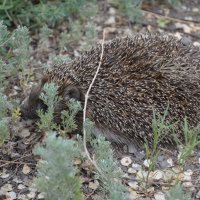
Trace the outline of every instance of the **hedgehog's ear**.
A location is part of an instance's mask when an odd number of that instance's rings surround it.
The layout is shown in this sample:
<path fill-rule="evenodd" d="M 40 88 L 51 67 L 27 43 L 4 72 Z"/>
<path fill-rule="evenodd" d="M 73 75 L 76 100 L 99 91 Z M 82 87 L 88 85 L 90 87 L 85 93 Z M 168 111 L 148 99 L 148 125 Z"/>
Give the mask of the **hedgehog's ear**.
<path fill-rule="evenodd" d="M 28 102 L 29 100 L 29 104 L 33 104 L 36 103 L 37 99 L 38 100 L 44 85 L 47 81 L 46 77 L 43 77 L 38 84 L 38 85 L 32 87 L 29 97 Z"/>
<path fill-rule="evenodd" d="M 63 92 L 64 99 L 71 99 L 72 98 L 76 100 L 80 100 L 81 95 L 80 92 L 79 88 L 75 86 L 70 86 L 72 85 L 68 86 L 64 89 L 64 94 Z"/>

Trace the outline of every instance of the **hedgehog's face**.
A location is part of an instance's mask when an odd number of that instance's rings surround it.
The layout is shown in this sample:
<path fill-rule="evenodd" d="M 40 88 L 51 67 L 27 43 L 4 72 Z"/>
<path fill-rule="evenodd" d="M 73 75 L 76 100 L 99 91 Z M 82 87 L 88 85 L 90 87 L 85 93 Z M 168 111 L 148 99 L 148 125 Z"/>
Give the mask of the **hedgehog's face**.
<path fill-rule="evenodd" d="M 30 95 L 23 101 L 20 107 L 22 118 L 29 119 L 34 119 L 38 118 L 38 114 L 37 112 L 38 110 L 42 110 L 45 112 L 46 112 L 48 108 L 46 104 L 39 98 L 40 94 L 41 94 L 43 85 L 39 84 L 38 85 L 38 86 L 32 88 Z M 71 86 L 66 86 L 66 87 L 60 95 L 62 98 L 62 100 L 58 102 L 55 106 L 55 114 L 54 118 L 56 122 L 59 122 L 61 114 L 61 113 L 63 110 L 67 110 L 67 104 L 70 99 L 80 100 L 80 92 L 78 88 L 70 85 Z"/>

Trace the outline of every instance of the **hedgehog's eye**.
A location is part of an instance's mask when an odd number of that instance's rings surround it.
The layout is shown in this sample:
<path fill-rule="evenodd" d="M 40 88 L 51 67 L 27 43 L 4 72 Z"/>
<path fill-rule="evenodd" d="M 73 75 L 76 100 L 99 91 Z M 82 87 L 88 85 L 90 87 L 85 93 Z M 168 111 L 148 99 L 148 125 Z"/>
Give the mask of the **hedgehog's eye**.
<path fill-rule="evenodd" d="M 37 105 L 37 110 L 42 110 L 46 112 L 48 108 L 46 104 L 40 99 L 39 98 Z"/>
<path fill-rule="evenodd" d="M 74 86 L 70 86 L 66 87 L 64 91 L 64 96 L 63 94 L 64 98 L 65 99 L 69 99 L 74 98 L 72 99 L 80 100 L 80 92 L 78 88 Z"/>

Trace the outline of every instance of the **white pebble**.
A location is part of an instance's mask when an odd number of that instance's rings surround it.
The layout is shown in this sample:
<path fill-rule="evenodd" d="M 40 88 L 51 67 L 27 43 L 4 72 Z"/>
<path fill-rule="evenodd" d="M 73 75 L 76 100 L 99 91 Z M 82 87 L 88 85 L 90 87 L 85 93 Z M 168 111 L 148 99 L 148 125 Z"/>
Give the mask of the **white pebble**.
<path fill-rule="evenodd" d="M 156 180 L 159 180 L 163 178 L 163 172 L 159 170 L 155 170 L 153 173 L 153 177 L 152 178 Z"/>
<path fill-rule="evenodd" d="M 115 16 L 110 16 L 105 22 L 106 25 L 111 25 L 115 24 Z"/>
<path fill-rule="evenodd" d="M 169 168 L 170 167 L 174 166 L 172 158 L 168 158 L 170 159 L 167 159 L 167 163 L 169 164 Z"/>
<path fill-rule="evenodd" d="M 124 166 L 129 166 L 132 162 L 131 158 L 129 157 L 125 157 L 121 159 L 121 164 Z"/>
<path fill-rule="evenodd" d="M 35 198 L 36 194 L 35 192 L 31 192 L 27 194 L 28 197 L 32 199 Z"/>
<path fill-rule="evenodd" d="M 133 169 L 138 170 L 142 168 L 141 165 L 137 164 L 138 163 L 133 163 L 132 166 Z"/>
<path fill-rule="evenodd" d="M 128 171 L 128 173 L 133 174 L 137 172 L 138 171 L 132 168 L 129 168 Z"/>
<path fill-rule="evenodd" d="M 1 187 L 1 191 L 6 192 L 14 190 L 12 189 L 12 185 L 10 184 L 6 184 Z"/>
<path fill-rule="evenodd" d="M 154 194 L 154 196 L 155 200 L 165 200 L 165 194 L 161 192 L 158 192 Z"/>
<path fill-rule="evenodd" d="M 24 165 L 22 171 L 24 175 L 25 173 L 25 175 L 30 173 L 31 169 L 28 165 L 24 164 L 26 165 Z"/>
<path fill-rule="evenodd" d="M 199 190 L 196 195 L 196 198 L 199 199 L 200 199 L 200 190 Z"/>
<path fill-rule="evenodd" d="M 143 163 L 144 165 L 144 166 L 148 167 L 152 164 L 151 160 L 147 159 L 145 159 Z"/>
<path fill-rule="evenodd" d="M 129 182 L 128 183 L 128 184 L 132 189 L 137 190 L 138 190 L 138 186 L 139 188 L 138 183 L 139 182 L 133 181 Z"/>
<path fill-rule="evenodd" d="M 1 178 L 5 179 L 9 177 L 11 175 L 9 174 L 3 173 L 1 176 Z"/>
<path fill-rule="evenodd" d="M 116 9 L 112 7 L 110 7 L 108 13 L 111 15 L 115 15 L 116 13 Z"/>
<path fill-rule="evenodd" d="M 44 199 L 45 195 L 45 193 L 39 193 L 38 195 L 38 199 Z"/>
<path fill-rule="evenodd" d="M 194 172 L 190 169 L 189 169 L 183 173 L 186 175 L 187 175 L 191 176 L 193 173 Z"/>
<path fill-rule="evenodd" d="M 27 187 L 22 184 L 19 184 L 17 188 L 20 190 L 25 188 Z"/>
<path fill-rule="evenodd" d="M 190 182 L 183 182 L 183 186 L 188 188 L 193 187 L 193 184 Z"/>
<path fill-rule="evenodd" d="M 192 8 L 192 11 L 195 12 L 199 12 L 199 9 L 197 8 Z"/>
<path fill-rule="evenodd" d="M 138 195 L 136 191 L 130 191 L 129 196 L 129 200 L 134 200 L 138 198 Z"/>
<path fill-rule="evenodd" d="M 16 193 L 12 191 L 13 192 L 10 192 L 8 193 L 9 199 L 10 200 L 16 199 L 17 197 Z"/>
<path fill-rule="evenodd" d="M 194 44 L 192 45 L 199 47 L 200 47 L 200 43 L 196 41 L 192 43 Z M 199 159 L 200 159 L 200 158 L 199 157 Z M 200 161 L 199 162 L 200 164 Z"/>
<path fill-rule="evenodd" d="M 22 183 L 22 180 L 18 179 L 19 178 L 14 178 L 13 181 L 17 183 Z"/>
<path fill-rule="evenodd" d="M 136 176 L 138 180 L 144 180 L 147 176 L 148 173 L 146 171 L 140 170 L 138 171 Z"/>

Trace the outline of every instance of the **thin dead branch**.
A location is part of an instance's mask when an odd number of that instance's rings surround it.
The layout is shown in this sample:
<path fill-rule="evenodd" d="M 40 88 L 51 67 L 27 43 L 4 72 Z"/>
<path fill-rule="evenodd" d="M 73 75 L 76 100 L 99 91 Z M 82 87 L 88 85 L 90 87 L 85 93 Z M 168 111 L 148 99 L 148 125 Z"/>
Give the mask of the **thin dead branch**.
<path fill-rule="evenodd" d="M 86 118 L 87 104 L 88 102 L 89 94 L 94 83 L 99 71 L 102 64 L 102 62 L 104 51 L 104 47 L 106 31 L 104 29 L 103 33 L 103 37 L 101 47 L 101 52 L 99 64 L 97 68 L 96 72 L 88 89 L 85 95 L 85 99 L 83 113 L 83 143 L 85 152 L 88 158 L 98 171 L 101 172 L 101 171 L 96 164 L 95 160 L 91 158 L 91 157 L 86 145 L 86 128 L 85 130 Z"/>

